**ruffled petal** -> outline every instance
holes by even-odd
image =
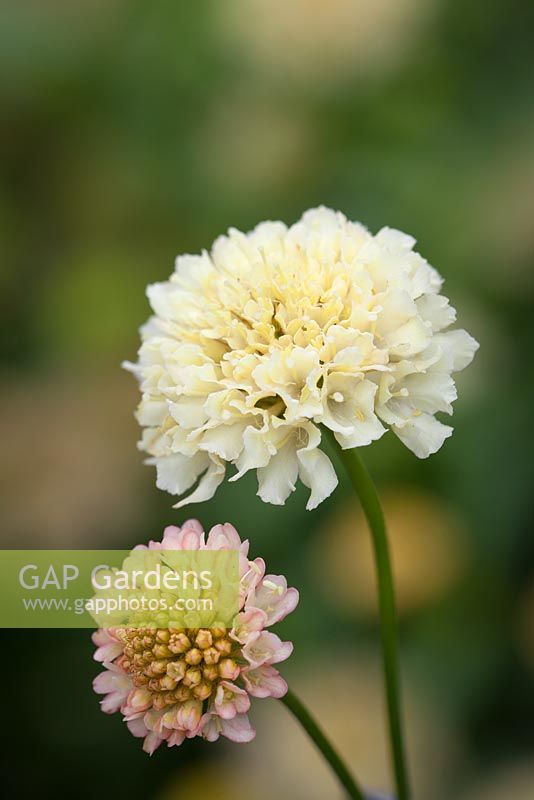
[[[402,442],[419,458],[426,458],[440,449],[446,439],[452,435],[453,428],[443,424],[428,414],[421,414],[408,420],[401,426],[393,425],[392,429]]]
[[[338,483],[338,479],[332,463],[326,454],[318,448],[310,450],[304,448],[296,452],[299,464],[298,469],[298,473],[301,480],[304,485],[311,490],[311,494],[306,506],[306,510],[312,510],[316,507],[333,492]]]
[[[208,469],[201,478],[198,486],[194,492],[174,505],[173,508],[179,508],[191,503],[198,503],[211,499],[215,493],[217,488],[224,479],[225,473],[225,467],[223,463],[210,457]]]
[[[257,470],[258,480],[258,495],[263,501],[276,505],[283,505],[290,494],[295,491],[299,470],[299,466],[294,443],[290,440],[270,460],[268,465]]]
[[[437,344],[441,346],[443,353],[443,361],[445,369],[455,372],[460,371],[467,367],[471,362],[476,352],[479,348],[479,343],[469,334],[464,330],[459,329],[436,335],[435,340]]]
[[[187,491],[195,483],[202,471],[208,467],[209,461],[209,455],[200,452],[191,457],[178,453],[155,459],[155,463],[157,471],[157,476],[156,485],[160,489],[174,495],[180,495]]]

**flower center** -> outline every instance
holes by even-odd
[[[130,675],[135,686],[147,689],[153,694],[152,707],[157,710],[192,699],[203,701],[215,693],[220,680],[235,680],[240,670],[236,660],[240,653],[240,646],[227,636],[226,628],[181,629],[127,628],[116,631],[123,644],[123,653],[116,663]]]

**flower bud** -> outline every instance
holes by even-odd
[[[225,658],[220,661],[218,668],[219,673],[220,677],[226,680],[234,680],[238,677],[240,673],[240,669],[234,659],[229,658]]]
[[[154,675],[161,675],[165,673],[167,668],[168,660],[161,659],[159,660],[155,660],[151,662],[148,671]]]
[[[181,684],[174,690],[173,695],[176,701],[180,702],[184,702],[191,698],[191,692],[189,688],[182,684]]]
[[[232,642],[227,638],[221,638],[215,642],[215,647],[221,654],[225,655],[229,655],[232,649]]]
[[[198,699],[203,701],[210,697],[212,692],[212,688],[210,684],[203,681],[192,689],[194,695]]]
[[[193,665],[197,665],[201,662],[203,657],[201,651],[196,648],[191,648],[185,655],[185,660],[188,664]]]
[[[218,667],[214,664],[212,665],[205,665],[202,670],[203,677],[208,681],[215,681],[219,674]]]
[[[161,678],[159,682],[161,689],[167,691],[171,691],[175,689],[178,681],[174,679],[169,676],[170,675],[166,675]]]
[[[167,675],[173,679],[177,681],[181,680],[184,676],[186,671],[186,663],[182,660],[177,661],[172,661],[167,664],[166,671]]]
[[[203,655],[204,660],[207,665],[211,665],[215,664],[219,661],[220,655],[218,651],[215,647],[211,647],[204,650]]]
[[[160,693],[158,694],[154,694],[152,704],[154,709],[159,711],[166,707],[167,703],[165,696]]]
[[[205,629],[201,629],[197,635],[195,639],[195,643],[200,649],[204,650],[212,645],[213,639],[212,634],[209,630]]]
[[[171,652],[176,654],[183,653],[190,649],[191,643],[189,639],[185,633],[181,632],[175,635],[172,635],[169,641],[168,647]]]
[[[200,702],[196,700],[188,700],[178,709],[176,717],[179,725],[186,730],[193,731],[199,724],[202,712],[202,706]]]
[[[194,686],[200,683],[202,676],[201,670],[197,667],[192,667],[187,670],[183,679],[184,686],[190,687]]]

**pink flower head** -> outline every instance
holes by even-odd
[[[235,550],[239,552],[240,575],[240,606],[231,629],[217,627],[196,629],[154,628],[124,628],[100,629],[92,635],[97,649],[94,656],[106,669],[94,679],[93,689],[104,696],[100,706],[107,713],[121,712],[132,735],[144,739],[143,749],[151,755],[164,740],[168,746],[180,745],[187,738],[201,736],[208,741],[215,741],[221,735],[235,742],[248,742],[256,735],[247,716],[251,698],[281,697],[287,692],[287,685],[274,665],[288,658],[293,649],[292,642],[283,642],[267,629],[295,609],[298,602],[298,590],[289,587],[282,576],[265,575],[265,565],[262,559],[248,560],[248,541],[243,542],[231,524],[215,525],[206,537],[199,521],[189,520],[180,528],[171,525],[165,529],[161,543],[153,541],[138,548],[176,550]]]

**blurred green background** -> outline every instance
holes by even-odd
[[[375,230],[386,224],[416,235],[420,251],[446,276],[446,290],[464,325],[482,344],[473,366],[460,377],[454,436],[431,460],[419,462],[391,435],[364,452],[381,489],[389,518],[399,592],[405,695],[416,800],[531,800],[534,795],[534,517],[529,438],[532,391],[534,208],[533,4],[525,0],[224,0],[205,2],[98,0],[5,0],[0,7],[1,153],[0,222],[3,352],[0,396],[2,547],[124,547],[159,536],[164,525],[197,515],[206,526],[230,519],[275,572],[283,572],[302,592],[301,606],[281,631],[298,645],[284,673],[324,724],[363,782],[375,788],[388,788],[373,583],[365,528],[345,484],[314,513],[306,512],[300,490],[281,511],[256,499],[254,477],[223,487],[208,505],[176,512],[136,450],[136,382],[118,366],[138,349],[138,327],[148,315],[144,285],[169,276],[176,253],[199,251],[231,225],[246,230],[265,218],[294,222],[304,209],[324,202]],[[274,701],[257,702],[251,715],[259,734],[252,745],[190,743],[147,757],[117,716],[105,718],[90,687],[97,668],[87,631],[6,631],[2,633],[3,773],[8,797],[172,798],[320,800],[340,797],[338,788],[285,709]]]

